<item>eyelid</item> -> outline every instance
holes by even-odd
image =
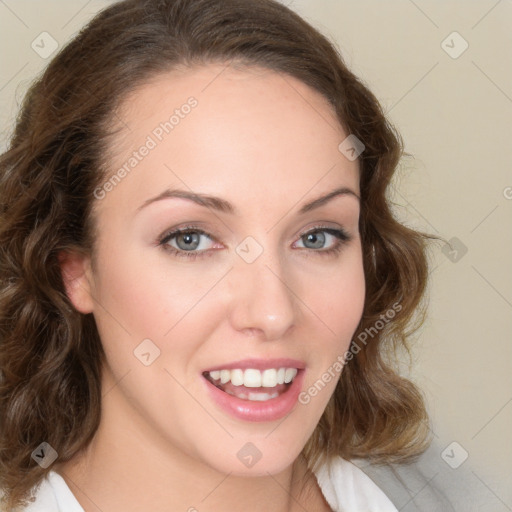
[[[167,243],[170,239],[175,237],[183,233],[193,232],[203,235],[213,241],[217,241],[216,236],[206,231],[198,226],[188,225],[190,226],[182,226],[166,230],[163,234],[158,237],[158,243],[163,244]]]
[[[309,225],[305,228],[301,228],[294,236],[294,238],[299,238],[312,231],[319,231],[324,230],[328,231],[331,230],[342,231],[348,235],[348,231],[341,223],[337,223],[332,221],[323,221],[319,220],[321,221],[314,222]]]
[[[297,241],[301,240],[305,236],[311,233],[324,232],[343,240],[348,241],[352,239],[352,235],[349,234],[345,228],[339,227],[320,226],[316,226],[307,230],[298,235]]]

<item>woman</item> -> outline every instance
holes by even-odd
[[[104,10],[56,56],[26,96],[9,149],[1,158],[2,223],[1,228],[1,458],[0,481],[7,510],[125,511],[134,510],[318,510],[391,511],[397,508],[351,460],[361,458],[377,463],[404,462],[421,453],[427,445],[427,417],[421,393],[392,369],[384,351],[404,343],[423,296],[427,274],[425,243],[429,237],[401,225],[392,216],[385,192],[401,155],[401,142],[371,92],[349,71],[329,41],[289,9],[272,0],[125,0]]]

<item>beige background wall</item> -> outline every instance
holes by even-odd
[[[421,384],[429,400],[439,457],[456,465],[468,453],[464,466],[470,470],[471,486],[477,487],[493,512],[512,510],[512,444],[510,437],[512,422],[512,142],[512,0],[453,1],[413,0],[288,0],[284,1],[337,42],[349,66],[369,84],[404,137],[406,148],[416,159],[406,162],[394,189],[398,215],[412,225],[455,241],[456,252],[449,253],[441,244],[433,250],[430,295],[430,317],[416,338],[414,379]],[[4,0],[0,2],[0,74],[1,144],[4,149],[18,104],[30,80],[48,63],[30,47],[33,40],[42,32],[48,32],[61,46],[97,11],[110,2],[81,0],[51,1]],[[458,443],[444,453],[440,453],[454,441]],[[44,49],[51,48],[47,38]]]

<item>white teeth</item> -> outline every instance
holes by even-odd
[[[221,384],[224,384],[230,381],[231,377],[231,373],[230,370],[221,370],[220,374]],[[213,377],[210,371],[210,375],[213,379]]]
[[[226,393],[241,399],[251,401],[266,401],[278,397],[280,393],[276,392],[271,394],[267,393],[258,393],[254,392],[246,393],[237,389],[235,390],[227,390]]]
[[[235,370],[231,370],[231,383],[235,386],[239,386],[244,384],[244,374],[243,370],[237,369],[233,369]]]
[[[263,371],[262,376],[262,380],[261,378],[262,384],[260,384],[264,387],[275,387],[277,384],[277,370],[273,369],[267,369]]]
[[[285,374],[285,383],[290,383],[296,375],[297,373],[297,369],[293,368],[287,368]]]
[[[220,379],[220,384],[225,384],[230,381],[235,386],[241,386],[257,388],[260,387],[272,388],[278,385],[292,382],[299,371],[295,368],[272,368],[261,371],[257,369],[245,369],[247,370],[237,369],[229,370],[225,369],[212,371],[209,374],[212,380],[216,381]],[[265,393],[252,393],[252,395],[265,395]],[[262,398],[263,401],[269,398]],[[254,400],[259,400],[259,398],[254,398]]]
[[[260,371],[255,369],[246,369],[244,373],[243,383],[245,387],[261,387],[262,383],[262,376]]]
[[[280,394],[276,392],[271,394],[267,393],[249,393],[248,396],[248,400],[253,401],[265,401],[276,397]]]

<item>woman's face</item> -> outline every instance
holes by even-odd
[[[107,357],[105,372],[113,386],[104,391],[102,422],[110,422],[111,432],[129,429],[141,444],[164,446],[168,452],[231,474],[260,475],[281,471],[295,460],[318,423],[339,377],[335,362],[345,353],[362,314],[365,288],[358,223],[360,209],[358,163],[343,156],[338,147],[346,137],[326,99],[292,77],[257,68],[239,69],[217,65],[208,66],[166,74],[137,90],[115,115],[123,127],[113,145],[108,179],[95,192],[94,214],[98,231],[95,266],[85,268],[84,279],[71,295],[80,311],[93,313]],[[204,203],[172,195],[178,189],[182,195],[205,197]],[[171,234],[181,228],[189,233]],[[316,393],[307,390],[316,384]]]

